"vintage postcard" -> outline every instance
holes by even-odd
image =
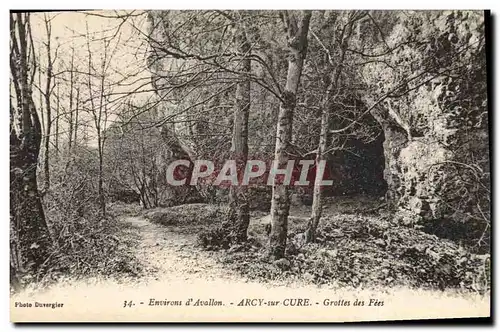
[[[491,261],[491,195],[489,130],[490,22],[489,11],[275,10],[135,10],[10,12],[10,318],[14,322],[355,322],[490,317]]]

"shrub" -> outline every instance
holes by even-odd
[[[111,215],[102,216],[99,206],[94,165],[92,155],[84,156],[80,155],[80,160],[76,158],[70,161],[62,160],[52,167],[51,185],[49,190],[44,193],[44,208],[47,220],[54,242],[51,255],[47,261],[44,278],[45,282],[55,281],[64,276],[69,276],[76,279],[89,276],[96,276],[135,277],[141,274],[142,268],[130,250],[137,239],[123,236],[124,226],[119,220]]]
[[[197,243],[202,247],[207,250],[229,249],[231,243],[230,240],[230,231],[224,225],[220,224],[221,225],[217,225],[206,227],[204,230],[200,231],[197,237]]]

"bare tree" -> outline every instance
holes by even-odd
[[[52,54],[51,43],[52,28],[50,20],[46,14],[44,14],[44,21],[46,32],[46,42],[45,44],[46,48],[47,60],[45,92],[44,92],[46,116],[44,148],[45,148],[44,155],[44,192],[48,191],[50,187],[50,145],[52,121],[51,97],[53,90],[53,67],[56,55],[53,60]]]
[[[286,27],[289,53],[288,60],[288,70],[285,88],[283,92],[278,118],[274,159],[278,166],[282,168],[287,166],[288,158],[287,151],[291,142],[292,136],[292,130],[293,114],[296,104],[296,99],[303,67],[304,61],[307,51],[307,38],[311,13],[310,11],[295,12],[283,11],[282,17]],[[283,257],[285,252],[287,232],[287,226],[290,203],[289,190],[286,185],[278,183],[275,181],[272,188],[271,215],[271,228],[269,248],[270,257],[274,259],[279,259]]]
[[[10,14],[10,49],[11,91],[15,96],[15,103],[11,101],[10,110],[10,160],[11,194],[10,198],[11,248],[11,266],[14,270],[14,274],[26,272],[40,272],[48,258],[51,239],[45,218],[37,183],[37,164],[40,150],[41,136],[41,124],[32,97],[32,89],[35,72],[35,66],[34,49],[32,40],[29,14]]]
[[[353,11],[355,12],[349,12],[347,22],[343,27],[340,34],[341,36],[339,48],[340,50],[340,55],[336,64],[334,65],[330,50],[315,36],[324,48],[327,53],[331,70],[331,74],[326,78],[327,85],[320,104],[321,114],[321,119],[319,141],[315,159],[316,171],[314,185],[312,210],[310,220],[305,234],[307,242],[314,242],[317,228],[322,214],[322,183],[325,170],[320,167],[322,165],[326,166],[326,154],[328,150],[328,138],[330,122],[330,110],[332,103],[338,94],[339,86],[339,80],[344,66],[344,62],[348,46],[349,40],[354,30],[354,24],[366,15],[366,13]]]
[[[73,109],[74,97],[73,92],[74,94],[75,76],[74,65],[75,51],[73,46],[71,55],[70,66],[70,79],[69,84],[70,82],[69,91],[69,115],[68,126],[69,124],[68,133],[68,152],[71,152],[73,140],[73,131],[75,131],[74,124],[74,119]],[[78,99],[77,102],[78,104]]]
[[[104,161],[104,147],[106,139],[106,129],[108,124],[109,116],[108,108],[110,107],[108,95],[110,92],[111,84],[106,82],[108,71],[113,54],[110,45],[112,41],[119,42],[119,38],[115,40],[105,37],[101,38],[96,42],[102,42],[102,56],[99,60],[100,70],[95,69],[92,54],[91,37],[87,26],[86,44],[87,48],[88,62],[87,80],[88,98],[90,104],[89,113],[92,119],[97,138],[98,166],[98,198],[101,212],[104,216],[106,213],[106,204],[103,181],[104,177],[103,171]],[[97,80],[97,91],[94,90]]]
[[[244,22],[239,22],[240,28],[238,29],[236,41],[238,49],[238,53],[241,54],[240,67],[241,74],[237,84],[236,95],[236,102],[234,114],[233,128],[232,147],[233,158],[236,162],[238,171],[242,172],[245,168],[248,156],[248,122],[250,106],[250,81],[247,77],[251,75],[251,60],[250,58],[251,46],[248,40],[244,26]],[[249,209],[246,186],[241,186],[231,186],[229,195],[232,219],[231,221],[236,242],[242,242],[247,240],[247,231],[250,219],[249,214]]]

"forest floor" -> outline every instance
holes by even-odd
[[[380,299],[389,305],[386,317],[390,317],[391,308],[399,310],[398,317],[429,318],[429,312],[438,317],[469,315],[474,316],[486,316],[489,311],[489,291],[484,294],[457,288],[439,290],[431,287],[414,287],[409,283],[385,283],[378,280],[365,285],[361,282],[352,283],[323,282],[334,277],[323,271],[316,275],[314,271],[323,269],[321,262],[331,265],[328,259],[332,253],[327,246],[308,248],[319,253],[321,257],[310,255],[314,261],[313,266],[294,269],[307,251],[291,253],[287,268],[280,267],[259,258],[263,249],[256,239],[263,235],[265,225],[270,219],[265,213],[253,212],[249,233],[253,244],[246,247],[209,250],[200,246],[198,233],[211,228],[200,221],[216,217],[217,211],[203,203],[144,212],[137,209],[124,209],[116,215],[123,224],[121,238],[129,244],[132,238],[135,244],[131,252],[142,266],[140,277],[117,279],[95,278],[87,280],[67,280],[42,290],[31,288],[15,295],[11,301],[28,296],[42,296],[48,299],[61,298],[63,293],[65,299],[81,296],[88,297],[90,293],[105,299],[117,298],[123,306],[123,299],[136,298],[138,290],[143,294],[154,294],[162,300],[169,294],[169,299],[181,289],[184,296],[215,297],[229,301],[241,298],[262,297],[264,293],[266,298],[307,297],[321,302],[325,299],[339,300],[346,299],[352,302],[356,299]],[[308,213],[308,207],[294,207],[291,212],[291,223],[297,225],[304,221]],[[362,319],[376,319],[376,312],[367,313]],[[296,226],[291,226],[291,242]],[[324,215],[329,215],[334,212],[327,208]],[[356,209],[367,205],[360,201]],[[183,223],[189,217],[193,223]],[[426,307],[420,316],[418,309]],[[362,237],[362,241],[367,244],[367,237]],[[369,268],[373,266],[365,261],[365,265]],[[381,266],[391,271],[391,266]],[[368,243],[366,251],[372,248]],[[353,268],[361,268],[358,263]]]
[[[461,244],[426,233],[420,230],[394,224],[391,219],[391,213],[380,208],[382,202],[369,198],[358,197],[331,200],[325,207],[317,235],[317,243],[305,243],[303,236],[310,213],[310,207],[301,205],[291,207],[289,219],[286,258],[270,263],[266,258],[268,235],[265,227],[270,224],[270,216],[267,212],[253,211],[248,232],[249,240],[247,244],[230,246],[221,224],[225,213],[224,207],[205,204],[193,204],[152,210],[137,214],[162,227],[160,232],[173,232],[184,241],[181,250],[184,254],[191,253],[211,258],[223,266],[225,271],[237,272],[241,277],[268,283],[298,283],[360,288],[397,287],[406,287],[436,290],[452,289],[475,292],[482,294],[489,292],[489,277],[490,261],[489,254],[479,254]]]

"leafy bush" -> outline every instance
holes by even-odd
[[[202,246],[204,249],[209,250],[226,249],[230,247],[230,232],[227,227],[222,224],[218,225],[212,226],[207,227],[199,233],[197,239],[198,245]]]

